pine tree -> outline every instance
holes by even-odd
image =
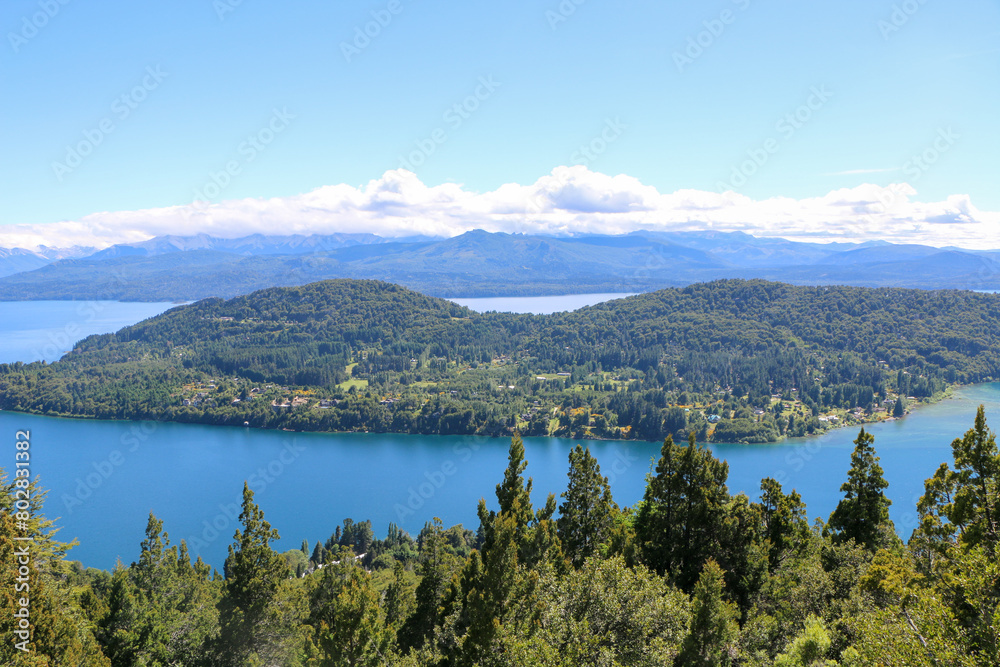
[[[987,428],[984,406],[979,406],[973,428],[952,443],[954,470],[943,462],[934,476],[925,482],[925,492],[918,503],[920,522],[909,543],[910,551],[915,555],[918,570],[925,576],[937,580],[951,606],[951,613],[960,618],[970,640],[980,655],[989,656],[995,662],[1000,661],[1000,597],[997,591],[998,571],[997,560],[1000,501],[1000,459],[994,433]]]
[[[127,569],[120,568],[115,574],[108,600],[108,610],[99,624],[102,629],[101,639],[114,664],[193,664],[202,661],[206,640],[216,630],[218,617],[214,587],[207,579],[208,569],[200,560],[193,567],[184,541],[179,548],[170,545],[168,533],[162,532],[163,522],[150,513],[139,559]]]
[[[559,572],[564,572],[567,567],[567,562],[562,549],[556,522],[553,518],[557,508],[555,494],[548,494],[545,505],[535,512],[533,521],[519,552],[519,562],[525,567],[532,570],[539,570],[550,566]]]
[[[735,642],[739,629],[736,621],[738,613],[734,605],[723,599],[723,588],[724,572],[713,559],[708,559],[694,588],[692,610],[691,625],[676,664],[680,667],[724,667],[730,664]]]
[[[784,493],[780,483],[770,477],[761,481],[761,501],[759,505],[763,524],[763,534],[768,543],[768,554],[769,566],[772,571],[802,547],[808,539],[810,533],[805,506],[801,499],[801,495],[794,490],[789,494]]]
[[[664,442],[655,472],[650,478],[635,521],[636,534],[644,562],[659,573],[665,574],[681,588],[689,592],[693,587],[706,560],[719,552],[729,495],[726,485],[728,464],[717,459],[706,449],[698,446],[692,433],[687,447],[676,446],[669,435]]]
[[[533,483],[531,477],[525,481],[523,474],[527,466],[524,456],[524,447],[521,435],[516,432],[512,438],[503,481],[495,487],[500,512],[488,511],[484,500],[480,500],[478,511],[480,521],[481,549],[485,560],[494,543],[494,527],[498,516],[505,516],[512,521],[516,548],[519,562],[530,569],[544,561],[558,566],[564,560],[555,522],[552,518],[556,510],[555,496],[550,493],[545,505],[536,512],[533,508],[530,497]]]
[[[137,599],[138,591],[130,579],[128,573],[119,561],[115,570],[107,600],[108,611],[98,624],[98,637],[106,654],[114,665],[126,665],[139,664],[139,658],[143,648],[140,628],[143,621],[139,603]]]
[[[315,636],[321,658],[319,664],[334,666],[363,666],[389,664],[387,658],[391,636],[386,627],[379,603],[379,595],[372,584],[371,576],[359,568],[353,558],[342,558],[339,564],[326,567],[311,597],[309,622],[315,629]]]
[[[493,518],[491,532],[494,540],[491,548],[483,553],[481,570],[475,579],[466,603],[469,625],[463,648],[464,665],[474,665],[480,662],[489,650],[500,628],[507,620],[506,616],[513,603],[513,592],[518,582],[519,576],[517,549],[517,526],[513,514],[501,513]]]
[[[321,542],[317,541],[314,547],[310,558],[310,562],[313,568],[315,568],[323,564],[324,560],[323,549]]]
[[[917,505],[921,515],[921,524],[915,534],[936,544],[939,551],[946,545],[960,543],[968,547],[982,546],[988,554],[995,556],[1000,538],[1000,460],[995,433],[987,428],[984,406],[980,405],[977,411],[974,427],[952,443],[954,470],[943,464],[932,478],[925,483],[925,493]]]
[[[505,471],[504,479],[496,488],[496,494],[499,505],[499,511],[513,517],[519,531],[525,531],[533,516],[530,498],[533,482],[531,478],[524,482],[523,474],[528,464],[524,459],[525,452],[522,438],[519,434],[515,433],[511,441],[508,458],[509,463]]]
[[[725,583],[730,599],[736,603],[741,612],[747,612],[752,605],[753,597],[765,582],[769,570],[768,545],[764,537],[760,506],[750,501],[746,494],[741,493],[732,497],[725,506],[717,553],[713,556],[725,572]]]
[[[601,476],[597,461],[588,450],[578,444],[569,454],[569,483],[566,491],[560,496],[565,500],[559,507],[560,516],[557,521],[558,533],[562,543],[563,551],[577,569],[609,539],[613,526],[613,512],[618,509],[612,499],[607,477]]]
[[[90,628],[78,621],[79,608],[72,592],[65,583],[67,569],[62,557],[71,545],[58,542],[53,537],[52,521],[44,517],[43,506],[46,493],[37,484],[20,475],[8,483],[5,471],[0,467],[0,626],[4,640],[0,645],[0,664],[16,667],[46,667],[50,665],[71,665],[83,667],[108,667],[110,663],[101,650]],[[16,513],[23,510],[14,506],[15,488],[27,494],[30,506],[30,517],[23,528]],[[21,629],[22,599],[27,599],[30,629]],[[28,549],[29,562],[24,566],[20,562],[24,548]],[[25,641],[28,652],[21,651],[16,645]],[[30,541],[17,538],[31,537]]]
[[[905,406],[903,396],[898,396],[893,408],[893,417],[899,418],[905,416]]]
[[[841,543],[853,540],[873,553],[879,548],[890,545],[896,541],[893,524],[889,517],[890,500],[886,497],[884,491],[888,486],[873,445],[875,437],[862,428],[856,440],[847,481],[840,488],[845,495],[831,515],[827,527],[833,534],[834,542]]]
[[[393,578],[385,592],[383,605],[385,612],[385,624],[391,633],[396,633],[408,617],[414,605],[414,594],[408,587],[405,580],[405,567],[402,562],[396,561],[393,571]]]
[[[460,661],[464,665],[479,664],[500,636],[501,627],[506,633],[526,623],[530,624],[539,611],[534,604],[537,593],[538,569],[558,570],[564,562],[553,516],[556,509],[555,497],[550,494],[544,507],[534,512],[530,502],[531,478],[524,482],[523,473],[526,468],[523,443],[519,434],[515,434],[511,442],[508,465],[502,483],[497,485],[496,491],[500,512],[487,511],[485,500],[480,500],[478,509],[483,539],[481,554],[474,552],[463,571],[464,612],[468,630],[463,642]]]
[[[279,539],[279,534],[264,518],[263,512],[253,501],[253,492],[245,482],[240,520],[244,530],[237,529],[225,565],[225,584],[223,597],[219,604],[221,631],[218,646],[219,664],[243,666],[252,660],[269,660],[282,652],[282,645],[287,638],[287,629],[282,626],[282,616],[278,607],[280,584],[289,577],[289,569],[283,557],[271,549],[270,542]]]
[[[422,647],[432,636],[438,619],[440,605],[448,584],[449,574],[445,562],[443,530],[441,520],[435,516],[433,523],[421,533],[420,557],[419,573],[420,581],[415,592],[416,602],[415,608],[400,630],[399,635],[401,647],[405,650]]]

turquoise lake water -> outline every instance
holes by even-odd
[[[122,328],[161,313],[175,305],[168,303],[125,303],[110,301],[28,301],[24,302],[0,302],[0,363],[19,361],[56,361],[70,349],[73,343],[89,335],[115,332]]]
[[[13,468],[15,430],[31,429],[32,471],[49,491],[45,514],[59,518],[61,540],[80,539],[69,556],[89,566],[112,568],[117,558],[126,564],[136,559],[149,511],[155,511],[173,540],[187,539],[192,551],[220,569],[237,523],[243,481],[249,481],[267,518],[282,536],[277,549],[297,548],[303,539],[324,541],[344,518],[371,519],[379,537],[391,521],[414,534],[432,517],[477,528],[476,505],[480,496],[495,505],[494,487],[503,477],[509,439],[375,434],[308,434],[180,424],[69,420],[0,412],[0,441],[9,443],[5,453],[0,447],[0,468]],[[986,404],[988,419],[1000,420],[1000,384],[960,388],[955,398],[919,408],[904,419],[870,427],[888,481],[894,522],[905,538],[916,525],[914,506],[926,480],[941,462],[951,460],[950,442],[971,427],[978,404]],[[761,478],[771,476],[802,493],[811,517],[828,516],[840,498],[839,487],[845,480],[856,430],[840,429],[820,436],[771,445],[712,445],[713,452],[730,462],[729,490],[756,496]],[[652,458],[659,456],[659,443],[589,441],[619,505],[631,505],[641,498]],[[554,438],[527,438],[528,475],[534,477],[533,503],[542,504],[547,494],[565,490],[568,452],[577,441]],[[149,304],[135,304],[133,322],[145,318]],[[64,318],[51,314],[57,326],[76,306],[64,304]],[[24,336],[13,336],[24,350]]]

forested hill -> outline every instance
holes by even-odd
[[[463,334],[466,325],[479,316],[472,311],[447,300],[431,297],[391,284],[378,281],[339,279],[314,283],[300,287],[271,288],[228,300],[212,298],[188,306],[174,309],[109,336],[93,336],[81,342],[78,351],[104,349],[128,341],[182,345],[213,341],[227,341],[235,347],[266,345],[329,343],[389,344],[395,341],[429,343],[441,336]]]
[[[556,315],[483,314],[391,284],[374,281],[331,280],[298,287],[268,289],[229,300],[211,299],[173,310],[112,335],[90,336],[57,364],[0,365],[0,408],[103,418],[144,418],[317,430],[368,430],[401,432],[506,434],[516,429],[527,434],[654,439],[693,432],[703,440],[758,442],[902,414],[909,403],[930,398],[953,382],[974,382],[1000,377],[1000,296],[967,292],[794,286],[756,280],[727,280],[659,291]]]

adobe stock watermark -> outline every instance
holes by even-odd
[[[877,24],[880,33],[885,41],[888,41],[891,35],[897,32],[908,23],[911,19],[927,2],[927,0],[905,0],[897,4],[893,4],[892,11],[887,19],[880,19]]]
[[[447,480],[455,476],[458,472],[460,464],[468,462],[481,447],[480,443],[470,439],[470,442],[462,442],[453,446],[452,451],[454,458],[447,459],[435,469],[425,471],[421,479],[407,488],[408,495],[405,503],[396,503],[393,508],[396,514],[398,524],[402,527],[407,519],[414,516],[445,484]]]
[[[22,17],[20,29],[16,32],[8,31],[7,38],[15,54],[32,39],[38,35],[40,30],[46,27],[53,18],[59,14],[63,6],[67,5],[72,0],[39,0],[37,4],[39,11]]]
[[[384,8],[370,11],[371,21],[355,26],[353,38],[350,42],[341,40],[339,47],[344,58],[349,63],[371,45],[372,41],[381,35],[383,30],[393,22],[395,16],[399,15],[403,10],[402,0],[390,0]]]
[[[76,508],[82,506],[126,461],[126,453],[134,453],[147,441],[158,428],[158,423],[153,421],[134,423],[119,439],[120,449],[113,449],[103,460],[91,462],[91,469],[85,474],[75,479],[76,484],[73,493],[63,493],[60,498],[67,512],[72,514]]]
[[[550,9],[545,12],[545,17],[550,26],[551,30],[555,31],[559,25],[567,21],[576,11],[578,7],[584,4],[587,0],[562,0],[554,10]]]
[[[33,350],[33,359],[49,359],[58,358],[61,352],[66,352],[70,350],[72,345],[79,340],[82,333],[81,324],[92,322],[106,308],[106,304],[98,301],[81,302],[76,308],[77,319],[67,323],[59,330],[51,330],[46,332],[47,341],[40,347]]]
[[[817,438],[808,438],[805,443],[795,446],[790,452],[785,455],[784,462],[787,467],[776,471],[770,476],[784,487],[788,482],[788,468],[794,473],[801,471],[823,448],[822,442]]]
[[[290,440],[286,440],[278,454],[265,465],[258,468],[247,479],[247,484],[257,497],[263,494],[277,479],[283,475],[287,468],[297,461],[306,448]],[[187,543],[193,554],[198,554],[221,536],[230,528],[236,526],[241,512],[241,507],[234,502],[218,505],[218,511],[212,518],[203,520],[200,533],[187,539]]]
[[[814,113],[820,110],[834,94],[823,84],[818,86],[812,86],[804,103],[778,120],[774,127],[779,134],[779,138],[771,137],[764,140],[760,146],[746,150],[747,158],[738,165],[733,167],[728,181],[721,181],[716,184],[718,192],[734,191],[744,186],[780,149],[783,141],[788,141],[813,118]]]
[[[688,37],[687,44],[683,49],[673,51],[672,58],[678,72],[683,73],[684,69],[691,65],[716,43],[730,25],[734,24],[740,14],[728,8],[721,11],[716,17],[702,21],[703,29],[694,35]],[[732,2],[740,11],[744,11],[750,7],[752,0],[732,0]]]
[[[613,118],[605,118],[603,128],[589,140],[580,145],[570,156],[570,161],[573,165],[584,166],[588,168],[600,157],[619,139],[629,127],[617,116]],[[549,202],[547,193],[535,192],[527,197],[525,208],[525,221],[528,222],[527,218],[544,212]],[[558,187],[562,188],[570,182],[568,172],[562,172],[556,176]]]
[[[899,168],[908,179],[909,184],[915,183],[941,159],[943,155],[951,150],[961,137],[952,127],[937,127],[934,139],[922,150],[906,159]],[[875,211],[860,216],[848,226],[853,233],[870,233],[871,229],[880,222],[874,215],[888,213],[898,204],[905,202],[910,193],[908,183],[899,184],[895,183],[879,190],[876,196],[878,201],[873,205]]]
[[[238,7],[242,5],[244,0],[213,0],[213,7],[220,22],[225,20],[227,14],[235,12]]]
[[[645,254],[645,264],[636,270],[632,276],[631,282],[623,282],[623,288],[629,290],[641,291],[654,283],[654,274],[659,271],[667,269],[676,263],[676,258],[670,255],[665,247],[657,245],[653,252]]]
[[[81,165],[86,157],[92,154],[117,127],[119,123],[125,121],[148,97],[151,92],[157,89],[168,75],[158,65],[147,67],[141,80],[128,91],[117,97],[110,105],[111,114],[100,120],[95,127],[82,130],[83,138],[75,144],[66,146],[66,153],[62,162],[56,161],[52,162],[52,169],[59,182]]]
[[[437,127],[424,138],[414,141],[414,148],[405,155],[399,155],[399,168],[414,172],[449,139],[449,131],[454,131],[461,127],[480,107],[482,103],[489,99],[502,84],[494,80],[493,75],[479,76],[477,85],[471,93],[445,110],[442,115],[442,119],[447,127]]]
[[[614,452],[614,457],[610,466],[601,467],[601,472],[608,480],[608,484],[612,485],[640,459],[631,452],[629,446],[621,447],[615,445]],[[608,469],[608,472],[603,472]]]
[[[911,183],[917,181],[947,152],[953,147],[960,137],[950,126],[946,128],[938,128],[934,140],[921,152],[912,156],[902,164],[902,172],[909,178]]]
[[[241,174],[244,168],[256,160],[278,136],[286,130],[296,115],[288,112],[287,108],[278,109],[274,107],[271,118],[256,132],[247,136],[236,148],[238,158],[227,161],[223,168],[208,172],[208,178],[202,186],[194,189],[194,205],[197,209],[220,195],[232,182],[233,178]]]
[[[923,496],[923,493],[917,493],[911,499],[908,509],[899,516],[899,522],[894,522],[897,533],[905,539],[907,532],[911,533],[919,527],[920,523],[920,517],[917,508],[920,501]]]
[[[606,119],[603,129],[588,142],[580,146],[576,152],[571,156],[571,160],[574,165],[588,166],[607,151],[609,146],[619,139],[628,126],[621,121],[618,116],[613,119]]]

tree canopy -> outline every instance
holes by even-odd
[[[834,425],[867,423],[901,415],[905,405],[939,396],[949,384],[1000,378],[1000,296],[967,292],[794,286],[757,280],[725,280],[653,292],[552,315],[478,313],[386,282],[340,279],[294,287],[272,288],[228,300],[212,299],[177,308],[113,334],[90,336],[55,364],[0,364],[0,409],[112,419],[149,419],[305,430],[504,435],[514,434],[662,441],[668,434],[683,442],[693,432],[701,442],[767,442],[819,432]]]
[[[769,478],[762,480],[760,499],[728,493],[726,464],[692,439],[682,447],[667,437],[638,507],[617,508],[595,459],[580,445],[570,451],[567,485],[559,517],[554,495],[535,508],[522,440],[512,437],[506,470],[498,473],[495,510],[481,500],[478,532],[431,519],[415,539],[390,523],[384,537],[376,537],[369,521],[345,519],[328,538],[280,554],[271,548],[277,535],[247,484],[223,576],[190,557],[186,543],[172,544],[161,520],[151,513],[134,562],[106,573],[70,562],[43,513],[44,492],[24,475],[0,476],[0,619],[7,639],[0,648],[4,664],[40,667],[279,665],[294,667],[349,665],[415,667],[586,665],[665,667],[724,665],[857,667],[870,664],[968,667],[1000,663],[1000,577],[993,520],[998,480],[997,446],[981,408],[972,429],[953,443],[953,460],[929,478],[919,507],[922,522],[906,545],[893,534],[872,433],[859,432],[840,503],[828,522],[809,528],[800,495]],[[27,652],[17,648],[22,593],[31,597]],[[16,525],[18,491],[32,497],[32,520]],[[22,566],[16,558],[20,537],[32,537],[35,557]]]

